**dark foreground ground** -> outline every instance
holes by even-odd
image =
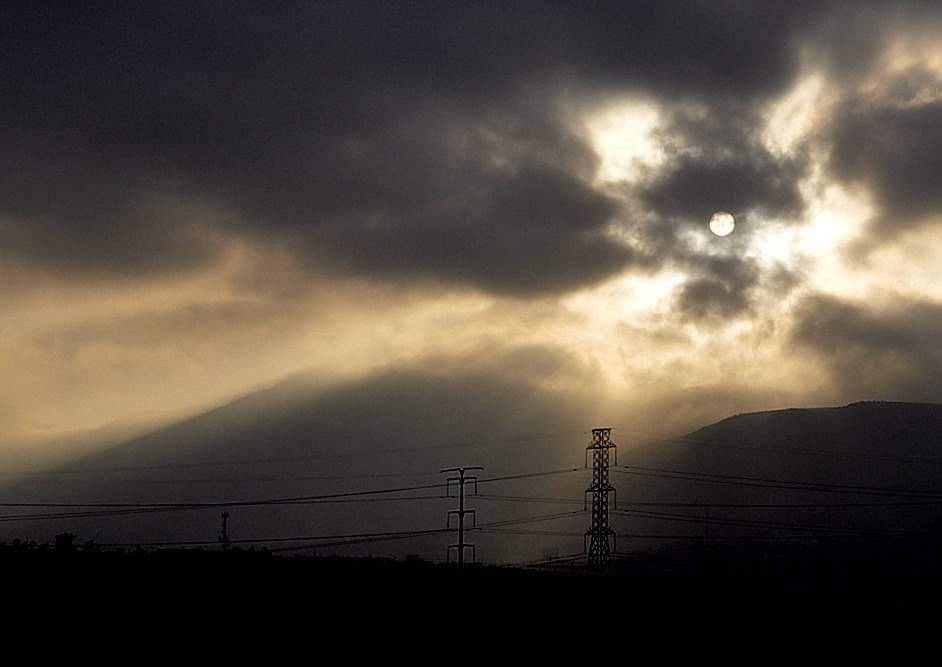
[[[215,605],[216,611],[242,606],[248,609],[304,609],[308,613],[326,613],[338,608],[365,618],[414,614],[415,618],[442,617],[476,608],[531,620],[570,615],[576,619],[595,613],[615,614],[615,618],[662,618],[671,622],[747,617],[753,621],[816,620],[832,624],[863,616],[875,617],[902,612],[935,615],[942,590],[942,575],[933,545],[902,543],[860,551],[845,545],[820,549],[757,555],[719,549],[712,553],[661,552],[618,559],[606,575],[588,576],[580,561],[561,561],[536,569],[471,565],[460,576],[454,565],[411,560],[299,556],[283,557],[263,550],[140,550],[106,551],[77,547],[57,550],[55,546],[7,544],[0,547],[0,571],[4,572],[11,596],[15,588],[45,591],[42,595],[76,604],[96,598],[139,602],[154,600]]]

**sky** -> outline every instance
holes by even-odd
[[[627,409],[662,428],[683,428],[745,410],[880,399],[938,401],[942,392],[942,5],[936,2],[719,1],[521,2],[351,2],[9,3],[0,26],[0,448],[118,424],[164,420],[205,409],[301,372],[330,387],[399,370],[458,377],[477,373]],[[707,224],[717,210],[736,217],[732,235],[713,236]]]

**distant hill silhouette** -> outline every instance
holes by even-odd
[[[649,469],[615,475],[623,508],[656,511],[674,517],[635,516],[621,532],[700,535],[706,538],[766,536],[772,544],[785,544],[789,538],[801,535],[833,539],[840,530],[868,540],[856,546],[865,550],[881,548],[881,531],[933,535],[942,525],[942,405],[886,402],[859,402],[841,407],[778,410],[737,415],[679,437],[619,457],[621,463]],[[635,499],[687,504],[687,506],[632,508],[628,503]]]
[[[869,401],[854,403],[841,407],[789,409],[740,414],[699,429],[685,436],[665,443],[657,456],[704,472],[760,472],[816,481],[905,484],[922,483],[933,485],[942,482],[942,404]]]
[[[707,440],[737,438],[764,447],[798,447],[805,445],[857,455],[872,455],[896,457],[933,457],[942,459],[942,404],[911,403],[882,401],[865,401],[834,408],[790,409],[750,413],[733,416],[690,433],[690,438]]]

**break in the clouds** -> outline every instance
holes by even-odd
[[[870,311],[865,287],[894,282],[893,271],[848,261],[857,247],[877,254],[916,234],[931,255],[930,236],[942,216],[938,179],[942,52],[933,36],[941,18],[934,3],[658,1],[554,5],[543,3],[190,3],[162,7],[144,3],[19,3],[6,7],[0,30],[0,276],[4,283],[0,368],[11,384],[0,388],[0,401],[30,424],[101,422],[110,411],[131,412],[160,407],[191,408],[311,365],[328,379],[450,359],[477,359],[475,367],[556,387],[618,378],[626,402],[652,387],[689,393],[729,383],[768,398],[771,384],[797,389],[815,370],[823,386],[841,375],[810,328],[856,290],[857,316],[834,320],[851,347],[871,329],[917,328],[892,355],[921,360],[920,332],[932,332],[932,318]],[[892,287],[913,303],[937,301],[929,261],[919,273]],[[723,240],[711,236],[705,224],[716,209],[736,215],[736,232]],[[911,381],[897,372],[879,386]],[[838,301],[808,302],[810,291]]]

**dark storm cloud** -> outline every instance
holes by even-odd
[[[709,278],[697,278],[684,283],[677,293],[674,303],[675,308],[681,312],[683,318],[690,320],[727,319],[749,310],[750,304],[747,293],[748,288],[739,283],[722,281]]]
[[[2,43],[0,137],[8,151],[0,187],[0,234],[5,254],[65,275],[170,273],[204,266],[215,258],[213,236],[197,233],[203,227],[283,245],[313,266],[389,279],[445,281],[511,294],[554,293],[590,284],[637,262],[637,253],[605,233],[616,214],[615,202],[589,185],[595,157],[557,116],[557,97],[603,95],[629,91],[708,104],[734,96],[743,107],[784,89],[796,72],[795,35],[816,16],[820,3],[635,2],[559,7],[517,2],[505,7],[470,4],[332,3],[272,6],[226,2],[171,6],[32,3],[7,9],[0,37]],[[794,206],[788,171],[759,152],[715,159],[684,159],[647,193],[653,207],[691,215],[704,203],[664,204],[726,188],[731,207],[756,205],[780,211]],[[170,199],[197,203],[221,212],[217,219],[153,204]]]
[[[98,156],[69,145],[56,145],[39,129],[32,131],[13,131],[0,121],[0,138],[5,148],[5,158],[0,164],[0,190],[4,194],[0,206],[0,262],[27,261],[65,275],[132,277],[136,275],[169,274],[205,264],[217,254],[208,235],[201,233],[199,221],[182,218],[178,192],[152,167],[109,156]]]
[[[908,47],[916,44],[919,39],[934,41],[942,20],[942,6],[935,0],[896,0],[891,3],[884,0],[845,0],[833,3],[808,26],[803,43],[807,58],[830,73],[834,81],[848,84],[851,89],[879,68],[887,53],[894,45]]]
[[[752,305],[752,293],[759,283],[762,276],[760,269],[753,261],[734,256],[713,256],[715,257],[692,258],[690,264],[691,277],[677,289],[673,302],[674,310],[682,319],[692,321],[724,321],[748,312]]]
[[[844,301],[831,297],[820,295],[806,298],[798,307],[792,336],[794,342],[817,353],[830,369],[835,384],[848,396],[874,396],[914,400],[938,401],[942,387],[942,351],[938,345],[942,335],[942,304],[926,301],[901,299],[892,306],[883,308]]]
[[[666,155],[665,166],[651,174],[639,189],[640,200],[657,215],[661,225],[704,224],[716,210],[730,211],[743,223],[755,215],[767,217],[794,217],[801,213],[803,203],[798,185],[808,166],[804,156],[776,156],[763,146],[760,135],[765,120],[750,106],[719,102],[703,108],[676,112],[658,134]]]
[[[474,201],[430,213],[426,218],[391,217],[388,209],[382,213],[378,224],[358,220],[341,229],[329,229],[317,234],[318,239],[329,238],[329,247],[372,276],[413,276],[477,284],[491,291],[521,294],[555,292],[595,282],[630,264],[635,252],[605,236],[605,226],[617,209],[612,201],[560,170],[535,165],[510,174],[497,173],[473,185],[480,190]]]
[[[942,96],[942,83],[937,76],[916,69],[891,82],[889,96],[878,99],[855,99],[845,104],[833,120],[832,146],[830,164],[835,175],[843,181],[862,186],[873,196],[878,210],[873,220],[873,231],[882,237],[895,235],[942,215],[942,190],[939,186],[942,169]]]

